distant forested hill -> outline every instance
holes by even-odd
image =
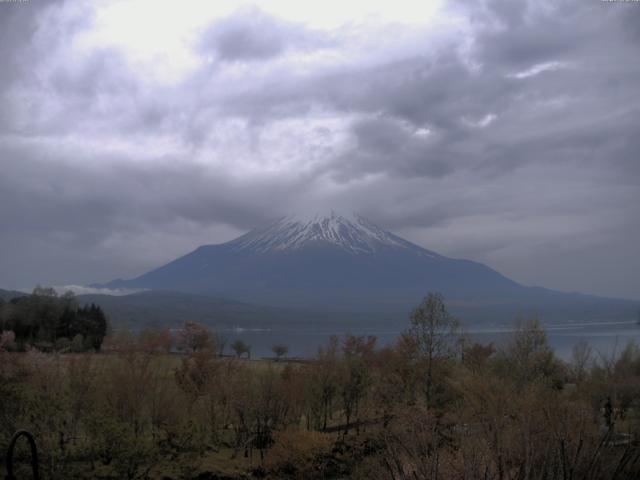
[[[123,296],[116,296],[95,294],[78,296],[78,301],[85,304],[94,303],[103,308],[115,328],[124,327],[135,329],[158,326],[178,327],[188,320],[194,321],[212,326],[233,328],[238,327],[246,328],[303,325],[307,327],[316,325],[324,327],[331,326],[343,326],[359,322],[389,322],[389,315],[365,314],[333,310],[328,307],[324,309],[282,308],[241,302],[225,298],[169,291],[146,291]],[[399,320],[405,322],[407,317],[403,314]]]
[[[26,296],[27,294],[22,292],[0,289],[0,299],[7,301],[11,300],[13,298]]]

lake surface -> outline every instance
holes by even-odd
[[[252,357],[273,357],[271,346],[277,343],[288,344],[290,357],[313,357],[321,345],[326,345],[330,336],[335,334],[341,336],[347,333],[358,335],[375,335],[378,339],[378,346],[392,344],[403,329],[399,327],[384,328],[378,327],[324,328],[299,326],[295,327],[264,328],[256,329],[228,328],[219,330],[229,345],[237,338],[252,346]],[[569,359],[574,345],[583,338],[592,346],[594,354],[609,355],[622,350],[630,340],[640,343],[640,326],[634,321],[603,321],[588,323],[542,324],[547,333],[549,342],[559,357]],[[465,330],[473,340],[484,343],[493,342],[497,345],[505,344],[513,333],[513,327],[501,325],[484,325],[482,326],[466,326]],[[231,352],[228,345],[226,354]]]

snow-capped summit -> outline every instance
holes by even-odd
[[[232,242],[232,248],[237,251],[246,250],[262,253],[270,251],[277,251],[298,250],[305,247],[326,245],[338,247],[353,254],[374,253],[384,249],[406,249],[419,250],[422,255],[437,255],[420,248],[384,230],[357,214],[341,214],[332,210],[325,214],[318,213],[308,216],[297,214],[282,217],[261,228],[255,229],[240,237]]]

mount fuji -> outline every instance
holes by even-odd
[[[404,312],[416,304],[429,291],[441,291],[454,312],[465,317],[493,317],[498,312],[507,317],[534,311],[539,314],[552,312],[554,317],[572,312],[575,319],[586,313],[603,315],[615,311],[617,316],[633,316],[637,306],[632,302],[523,286],[485,265],[473,261],[449,258],[405,240],[379,227],[359,215],[343,215],[333,212],[309,217],[291,216],[280,218],[226,243],[203,246],[165,265],[130,280],[115,280],[101,287],[171,291],[230,298],[255,304],[283,307],[305,307],[355,311]]]

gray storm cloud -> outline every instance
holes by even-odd
[[[225,241],[295,206],[356,210],[382,226],[445,255],[481,260],[520,282],[567,290],[640,299],[640,136],[636,133],[640,119],[640,6],[632,3],[588,2],[450,1],[440,14],[457,22],[418,25],[357,21],[324,31],[247,5],[194,31],[187,50],[194,63],[181,71],[170,62],[142,65],[126,46],[85,41],[99,23],[98,8],[74,2],[0,3],[0,215],[0,288],[22,288],[37,284],[85,284],[135,275],[203,244]]]
[[[200,45],[200,50],[203,55],[213,54],[220,60],[224,62],[245,62],[267,60],[281,55],[288,50],[314,50],[331,44],[330,36],[306,29],[301,25],[280,20],[254,6],[242,8],[232,15],[209,26],[201,36]]]

